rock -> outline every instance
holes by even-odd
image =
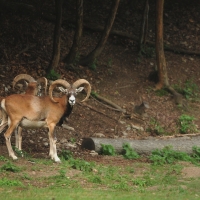
[[[33,140],[29,140],[30,143],[33,144],[34,144],[34,141]]]
[[[69,126],[65,124],[62,124],[62,126],[63,128],[68,130],[75,131],[75,129],[74,128]]]
[[[98,154],[96,151],[92,150],[90,153],[90,155],[95,156],[99,155]]]
[[[106,136],[102,133],[95,133],[94,132],[93,137],[104,137]]]
[[[66,143],[64,144],[66,148],[76,148],[77,147],[76,144],[68,143]]]
[[[42,144],[46,147],[49,145],[48,142],[45,142]]]
[[[61,144],[66,143],[68,143],[68,140],[64,138],[60,140],[60,142]]]

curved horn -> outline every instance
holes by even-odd
[[[91,92],[91,86],[89,82],[87,80],[83,79],[78,79],[80,80],[75,81],[72,86],[72,88],[77,88],[81,85],[84,84],[84,87],[85,85],[87,89],[85,89],[87,92],[87,96],[85,97],[86,98],[81,101],[82,102],[86,101],[89,97]]]
[[[44,84],[44,88],[45,96],[47,94],[46,89],[47,91],[47,79],[45,77],[41,77],[37,79],[37,83],[39,84],[43,83]]]
[[[61,85],[66,88],[70,88],[71,86],[68,82],[62,79],[59,79],[53,82],[52,83],[49,88],[49,95],[50,99],[54,102],[58,102],[55,100],[54,99],[52,95],[52,93],[54,89],[57,85]]]
[[[26,80],[28,82],[36,82],[36,80],[34,78],[27,74],[20,74],[16,76],[13,81],[13,88],[14,88],[17,82],[21,80]]]

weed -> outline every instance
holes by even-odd
[[[27,158],[30,157],[27,152],[23,151],[24,150],[19,150],[17,147],[13,146],[12,145],[13,150],[14,150],[18,157],[23,157]]]
[[[85,161],[80,159],[76,159],[70,158],[69,161],[69,163],[72,168],[86,172],[88,172],[92,171],[92,170],[94,167],[95,166],[94,163]]]
[[[196,146],[195,146],[192,148],[193,152],[191,156],[193,158],[192,163],[194,164],[198,164],[200,161],[200,148]]]
[[[113,184],[111,187],[111,188],[116,189],[128,191],[131,189],[127,182],[125,181],[123,181],[117,184]]]
[[[166,96],[168,93],[165,89],[159,89],[161,90],[157,90],[155,91],[156,95],[162,97],[162,96]]]
[[[89,65],[89,68],[93,69],[91,70],[96,70],[97,66],[97,59],[93,59],[95,60]]]
[[[20,181],[16,180],[10,180],[4,177],[5,178],[0,179],[0,186],[23,186],[23,185]]]
[[[124,144],[123,145],[123,149],[125,153],[123,154],[124,158],[129,159],[136,159],[140,157],[136,151],[134,151],[134,149],[130,147],[130,144],[126,143]]]
[[[61,179],[62,178],[66,177],[66,170],[65,169],[60,169],[59,171]]]
[[[91,92],[91,97],[92,95],[95,99],[98,95],[96,92],[92,91]]]
[[[62,159],[67,160],[68,160],[73,157],[73,155],[71,151],[69,150],[62,150],[60,154],[59,154]]]
[[[0,161],[8,161],[8,159],[3,156],[0,156]]]
[[[74,144],[76,141],[76,139],[72,137],[70,138],[70,142]]]
[[[171,164],[178,160],[191,162],[192,160],[190,156],[186,153],[182,152],[180,152],[173,150],[171,146],[166,146],[168,147],[165,147],[161,150],[157,149],[151,152],[150,159],[153,163],[153,165],[158,165]]]
[[[23,173],[22,176],[22,178],[28,180],[32,180],[32,179],[27,173]]]
[[[184,114],[180,116],[178,120],[179,120],[180,130],[180,132],[184,134],[190,132],[197,132],[197,129],[194,123],[192,122],[196,119],[192,116],[190,116],[188,115]]]
[[[51,70],[50,71],[47,75],[47,78],[51,80],[55,80],[59,78],[60,78],[60,74],[59,74],[54,70],[53,69]]]
[[[180,83],[178,84],[176,84],[173,86],[175,90],[176,90],[180,93],[187,99],[194,99],[198,98],[199,89],[197,85],[192,81],[194,80],[187,80],[184,84],[182,88]]]
[[[164,129],[155,118],[151,118],[150,122],[150,126],[148,127],[147,131],[155,133],[157,135],[161,135],[165,133],[165,130]]]
[[[155,56],[155,48],[144,45],[143,45],[140,51],[139,55],[140,57],[145,56],[147,58],[151,58]]]
[[[109,145],[101,144],[102,150],[101,148],[101,153],[104,155],[109,155],[113,156],[116,155],[114,147],[111,145]]]
[[[0,171],[6,171],[15,172],[19,172],[21,169],[9,161],[3,165],[0,169]]]
[[[100,176],[96,175],[91,177],[90,177],[89,181],[93,183],[102,184],[103,182],[102,178]]]

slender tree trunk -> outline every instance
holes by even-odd
[[[82,33],[83,25],[83,0],[76,0],[77,15],[76,18],[76,31],[74,37],[73,44],[68,55],[67,56],[65,60],[68,64],[76,64],[79,58],[79,50],[81,42]]]
[[[158,90],[164,87],[165,87],[174,95],[175,103],[187,107],[187,105],[183,100],[182,95],[178,93],[169,85],[167,73],[165,56],[164,52],[163,41],[163,16],[164,0],[156,0],[156,58],[157,62],[158,76],[159,80],[157,84],[156,85],[156,90]]]
[[[149,0],[145,0],[144,11],[142,23],[141,30],[141,34],[139,48],[139,52],[141,52],[144,45],[145,45],[146,41],[148,26],[148,21],[149,5]]]
[[[169,86],[167,72],[166,67],[166,63],[164,51],[163,44],[163,16],[164,0],[156,0],[156,57],[158,73],[159,81],[156,85],[156,89],[160,89],[164,87],[165,86]]]
[[[50,65],[47,71],[48,74],[51,70],[53,70],[55,71],[58,65],[60,58],[60,48],[61,36],[60,38],[61,32],[62,16],[62,8],[63,0],[55,0],[56,14],[56,19],[54,31],[53,49],[53,51],[52,60]]]
[[[113,3],[111,9],[110,14],[107,21],[106,25],[102,33],[102,34],[101,38],[96,47],[90,54],[85,57],[86,58],[81,59],[80,64],[85,65],[90,65],[95,62],[95,61],[97,58],[101,53],[104,48],[110,33],[112,26],[114,22],[115,18],[118,8],[120,0],[113,0]]]

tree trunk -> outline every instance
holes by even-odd
[[[81,59],[80,64],[85,65],[90,65],[94,63],[97,58],[101,53],[104,48],[110,33],[112,26],[114,22],[118,7],[120,0],[113,0],[113,5],[112,3],[111,11],[109,16],[105,27],[102,34],[101,38],[96,47],[90,54],[85,57],[86,58]]]
[[[76,26],[76,31],[74,37],[73,44],[68,55],[67,56],[65,60],[67,63],[68,64],[76,64],[79,58],[79,49],[81,42],[82,33],[83,25],[83,0],[77,0],[76,2],[77,6],[75,7],[77,7]]]
[[[182,95],[178,93],[169,85],[167,73],[165,56],[164,52],[163,41],[163,16],[164,0],[156,0],[156,55],[158,75],[159,80],[157,84],[156,85],[156,90],[158,90],[164,87],[165,87],[174,95],[175,103],[181,105],[187,106],[184,102],[183,104]]]
[[[158,149],[160,150],[167,146],[172,146],[174,150],[187,153],[190,154],[192,153],[192,148],[195,146],[199,146],[200,135],[195,135],[193,136],[187,136],[170,138],[162,139],[155,138],[139,140],[126,139],[120,138],[116,139],[106,138],[83,138],[83,140],[81,146],[84,149],[93,150],[99,153],[101,152],[101,144],[108,145],[112,145],[115,149],[118,154],[123,153],[123,145],[124,143],[128,143],[132,149],[134,149],[137,153],[146,155],[150,155],[152,151]]]
[[[149,0],[145,0],[144,11],[142,23],[141,30],[141,34],[140,34],[141,36],[140,38],[139,49],[140,54],[146,42],[147,33],[148,27],[148,21],[149,5]]]
[[[160,89],[164,87],[169,85],[168,80],[167,72],[166,67],[166,63],[164,51],[163,44],[163,14],[164,0],[156,0],[156,56],[157,66],[159,81],[156,85],[156,89]]]
[[[62,16],[62,8],[63,0],[55,0],[56,14],[56,19],[54,31],[53,49],[53,51],[52,60],[50,65],[47,71],[48,74],[51,70],[53,70],[55,71],[58,65],[60,58],[60,48],[61,36],[60,38],[61,32]]]

